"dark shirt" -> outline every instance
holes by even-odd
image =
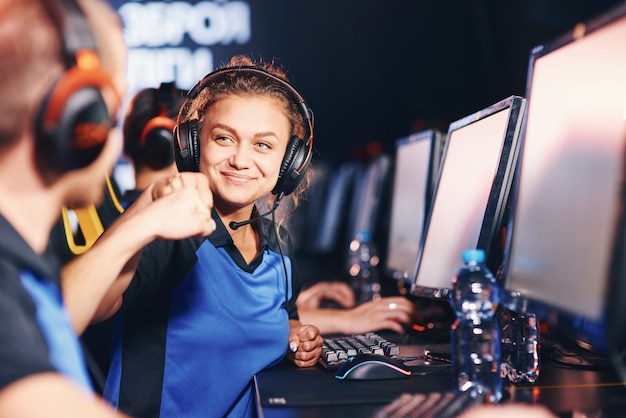
[[[4,217],[0,216],[0,318],[0,389],[22,378],[35,374],[50,372],[58,372],[66,376],[85,389],[86,392],[91,392],[91,386],[79,341],[70,323],[63,303],[57,266],[45,257],[36,254]]]

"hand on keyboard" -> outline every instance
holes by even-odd
[[[303,323],[312,323],[317,325],[321,333],[326,335],[339,333],[346,334],[362,334],[368,332],[376,332],[380,330],[391,330],[400,334],[404,334],[407,327],[414,323],[419,322],[419,314],[413,302],[407,298],[402,296],[385,297],[363,303],[357,306],[350,306],[350,298],[345,298],[339,289],[345,289],[347,284],[334,284],[332,293],[322,293],[327,291],[320,291],[316,288],[311,288],[302,292],[298,298],[297,303],[300,318]],[[339,309],[332,309],[322,308],[320,304],[322,300],[333,300],[337,304],[344,307]],[[324,299],[320,298],[325,294]]]

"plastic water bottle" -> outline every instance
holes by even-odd
[[[351,286],[355,293],[355,300],[358,305],[381,297],[381,286],[378,271],[378,267],[380,260],[375,243],[371,239],[371,234],[367,231],[359,231],[349,245],[349,251],[347,263],[347,268],[350,279]]]
[[[454,385],[456,391],[460,392],[471,390],[472,395],[487,403],[498,403],[502,397],[502,380],[500,376],[501,334],[495,315],[500,299],[501,292],[494,277],[484,263],[485,255],[484,250],[468,250],[463,252],[464,265],[453,279],[450,300],[451,306],[457,316],[452,328],[451,333]]]

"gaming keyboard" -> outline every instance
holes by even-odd
[[[349,358],[363,353],[380,355],[396,359],[400,357],[400,348],[394,343],[389,341],[376,333],[368,333],[349,336],[325,337],[322,349],[322,354],[319,361],[322,366],[327,369],[334,369],[347,362]]]
[[[373,416],[375,418],[407,418],[411,417],[430,418],[452,418],[457,416],[468,409],[474,406],[480,405],[480,402],[471,390],[459,393],[455,393],[451,391],[447,392],[415,393],[403,393],[387,405],[378,410]]]

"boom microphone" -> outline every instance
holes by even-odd
[[[229,227],[234,231],[238,229],[243,226],[247,225],[273,213],[277,209],[279,204],[282,197],[281,193],[276,199],[271,210],[265,213],[245,221],[238,222],[232,221],[229,223]]]

